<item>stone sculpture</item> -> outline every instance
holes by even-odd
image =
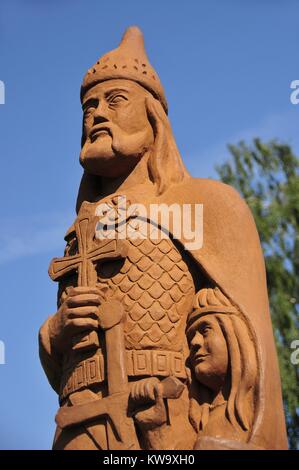
[[[60,408],[56,417],[57,427],[53,449],[279,449],[287,447],[279,374],[268,305],[264,263],[255,224],[247,206],[231,187],[212,180],[192,178],[185,169],[176,145],[167,115],[168,107],[163,88],[145,53],[142,34],[137,27],[131,27],[126,32],[118,48],[104,55],[85,75],[81,89],[81,98],[84,116],[80,161],[84,169],[77,201],[77,218],[65,236],[66,246],[64,256],[53,260],[49,269],[50,278],[58,282],[58,311],[43,324],[40,331],[40,358],[49,382],[59,396]],[[190,217],[196,218],[196,204],[203,207],[203,243],[192,245],[186,231],[186,219],[179,210],[188,207]],[[153,206],[171,209],[167,228],[164,222],[151,216]]]

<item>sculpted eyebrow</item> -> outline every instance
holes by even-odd
[[[109,90],[105,93],[105,97],[107,97],[115,93],[122,92],[128,93],[128,90],[123,88],[114,88],[110,90]]]
[[[206,321],[201,322],[199,326],[199,328],[205,328],[207,326],[211,326],[211,322],[208,321],[208,320],[204,320]]]
[[[105,97],[106,98],[112,95],[112,94],[122,92],[122,93],[126,93],[130,92],[126,89],[124,88],[112,88],[114,89],[107,90],[104,95]],[[91,97],[85,101],[82,105],[83,111],[87,107],[91,105],[97,105],[99,99]]]

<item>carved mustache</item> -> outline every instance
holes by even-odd
[[[106,124],[101,124],[93,127],[90,132],[89,135],[91,142],[94,142],[96,139],[97,135],[101,132],[106,131],[112,138],[113,136],[111,127]]]

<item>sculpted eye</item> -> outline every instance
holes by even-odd
[[[91,105],[89,106],[87,106],[84,110],[84,116],[87,117],[92,113],[94,112],[95,108],[95,106]]]
[[[203,336],[205,336],[209,334],[209,330],[213,329],[209,326],[205,326],[202,330],[201,332]]]
[[[110,105],[115,105],[124,101],[128,101],[127,97],[121,94],[115,94],[117,95],[112,95],[108,100]]]
[[[95,110],[98,104],[98,100],[94,99],[91,99],[84,103],[83,108],[84,118],[90,116]]]

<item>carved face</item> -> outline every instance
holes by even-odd
[[[198,381],[205,385],[213,390],[217,390],[224,382],[228,369],[228,354],[226,341],[219,324],[216,318],[211,315],[206,315],[189,328],[187,333],[190,349],[190,359],[192,368]]]
[[[150,93],[141,86],[130,80],[117,79],[105,81],[96,85],[85,93],[83,104],[84,119],[83,126],[85,141],[80,154],[80,161],[83,167],[92,174],[110,177],[116,177],[124,175],[130,171],[154,142],[153,131],[146,112],[145,99]]]

